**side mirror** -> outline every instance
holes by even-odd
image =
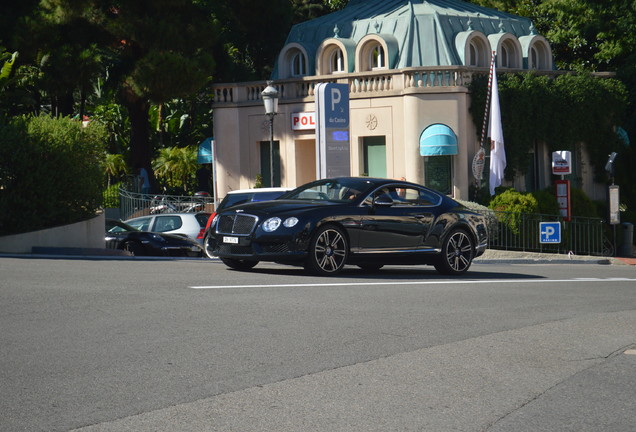
[[[383,207],[390,207],[394,204],[394,200],[387,194],[383,194],[375,198],[374,202],[374,206]]]

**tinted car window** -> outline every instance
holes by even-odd
[[[384,196],[393,200],[395,206],[430,206],[439,204],[441,197],[435,193],[414,187],[407,186],[403,187],[399,185],[392,185],[383,187],[377,190],[366,198],[362,204],[370,206],[373,204],[373,199],[376,199],[381,196]]]
[[[228,194],[222,201],[219,206],[217,210],[223,209],[231,206],[249,202],[253,194],[249,193],[241,194],[243,193],[238,193],[236,194]]]
[[[195,215],[195,217],[198,222],[200,227],[205,227],[210,216],[210,213],[199,213]]]
[[[177,216],[157,216],[154,228],[154,231],[159,232],[163,232],[175,230],[181,228],[182,224],[181,217]]]
[[[370,183],[363,179],[340,179],[320,180],[300,187],[282,196],[281,199],[318,200],[322,200],[336,202],[349,202],[355,200],[370,188]]]

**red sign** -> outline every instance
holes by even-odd
[[[556,180],[555,183],[556,192],[556,196],[558,203],[560,213],[564,220],[565,221],[571,221],[570,189],[570,180]]]
[[[316,128],[315,117],[315,113],[311,112],[303,112],[299,113],[291,113],[292,127],[293,130],[312,130]]]

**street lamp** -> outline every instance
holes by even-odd
[[[274,117],[278,112],[278,99],[279,93],[277,89],[272,85],[273,81],[267,81],[267,87],[262,91],[261,96],[263,100],[266,115],[269,117],[270,143],[270,187],[274,187],[274,166],[273,159],[274,161],[273,140],[273,121]]]

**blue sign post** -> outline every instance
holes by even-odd
[[[547,243],[561,243],[561,222],[540,222],[540,243],[544,244]]]
[[[349,104],[349,88],[348,84],[320,83],[315,87],[316,101],[317,145],[316,144],[317,178],[325,178],[350,175]]]

